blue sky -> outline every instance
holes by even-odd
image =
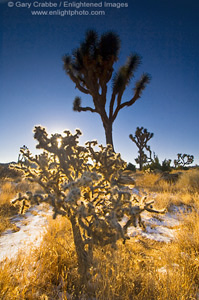
[[[121,110],[114,124],[113,135],[115,150],[121,153],[123,158],[128,162],[134,163],[137,156],[137,148],[128,137],[130,133],[134,134],[137,126],[142,126],[154,133],[154,137],[150,140],[149,144],[161,161],[167,158],[175,159],[178,153],[184,153],[193,154],[195,158],[194,164],[199,164],[199,137],[198,133],[199,123],[199,39],[199,2],[195,0],[153,0],[105,1],[113,3],[128,3],[128,8],[113,8],[105,9],[105,16],[31,16],[31,8],[16,7],[16,3],[32,3],[36,1],[13,1],[13,7],[8,7],[8,1],[0,0],[0,138],[1,142],[0,153],[0,162],[6,162],[17,160],[20,147],[25,144],[34,152],[35,144],[32,131],[35,125],[43,125],[50,133],[61,132],[67,128],[73,132],[79,127],[83,133],[81,144],[88,140],[97,139],[99,143],[105,144],[105,137],[101,121],[98,115],[87,112],[77,113],[72,110],[73,99],[77,96],[81,96],[83,105],[92,105],[91,98],[78,91],[68,77],[64,74],[62,59],[63,55],[71,52],[83,39],[87,29],[93,28],[100,34],[112,30],[120,35],[121,43],[121,49],[118,62],[115,66],[115,70],[126,61],[128,55],[135,52],[142,56],[142,63],[135,76],[136,80],[144,71],[151,74],[152,80],[143,93],[142,97],[132,106]],[[125,94],[124,100],[129,100],[132,96],[133,80]],[[54,0],[50,2],[60,4],[59,0]],[[85,2],[99,3],[104,1],[90,1]],[[46,2],[39,0],[38,3]]]

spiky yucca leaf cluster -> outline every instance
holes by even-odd
[[[87,85],[83,78],[83,71],[89,67],[95,68],[97,73],[96,76],[98,76],[101,80],[103,75],[106,71],[111,72],[112,64],[117,61],[120,47],[120,40],[117,34],[110,32],[103,34],[99,39],[97,32],[93,30],[86,31],[85,39],[78,48],[73,51],[72,56],[66,54],[63,59],[64,63],[64,68],[73,81],[75,75],[76,79],[81,71],[82,73],[82,77],[78,78],[82,85]],[[106,70],[103,69],[106,65]]]

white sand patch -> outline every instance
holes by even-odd
[[[150,213],[145,211],[141,215],[143,221],[144,221],[146,228],[145,232],[139,227],[130,227],[128,230],[128,235],[134,237],[132,236],[136,236],[140,235],[153,240],[161,242],[169,242],[175,238],[175,234],[176,232],[179,228],[181,224],[180,218],[180,214],[175,212],[179,212],[180,208],[174,206],[174,210],[171,212],[166,213],[162,215],[154,215],[156,214],[151,215]]]
[[[44,211],[44,206],[41,204],[32,208],[27,211],[25,215],[16,217],[12,220],[19,229],[18,233],[11,230],[7,230],[0,238],[0,261],[7,259],[5,258],[12,259],[16,255],[18,251],[23,251],[27,252],[31,248],[39,246],[42,240],[43,234],[45,233],[46,229],[47,220],[47,216],[52,215],[52,207],[48,211]]]
[[[131,189],[131,193],[133,194],[137,194],[136,195],[140,196],[140,193],[138,189],[134,187],[134,188]]]

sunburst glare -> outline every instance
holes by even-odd
[[[58,138],[57,139],[57,145],[59,149],[62,145],[62,138],[60,137]]]

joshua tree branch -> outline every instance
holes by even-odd
[[[84,88],[80,83],[76,76],[75,76],[71,70],[70,71],[69,69],[68,74],[73,82],[76,84],[76,88],[77,88],[82,92],[86,94],[90,94],[89,90]]]
[[[109,119],[111,119],[113,115],[113,109],[115,101],[116,95],[117,94],[113,92],[112,95],[109,108]]]
[[[101,91],[102,89],[101,96],[101,102],[104,108],[106,104],[106,97],[107,91],[107,87],[106,83],[105,83],[101,85]]]
[[[134,104],[140,97],[141,96],[137,93],[135,93],[134,97],[130,100],[118,105],[117,106],[113,115],[113,121],[115,120],[117,116],[119,111],[124,107],[126,106],[130,106]]]
[[[97,110],[90,107],[79,107],[78,111],[80,112],[83,111],[89,111],[93,113],[97,113],[98,111]]]

